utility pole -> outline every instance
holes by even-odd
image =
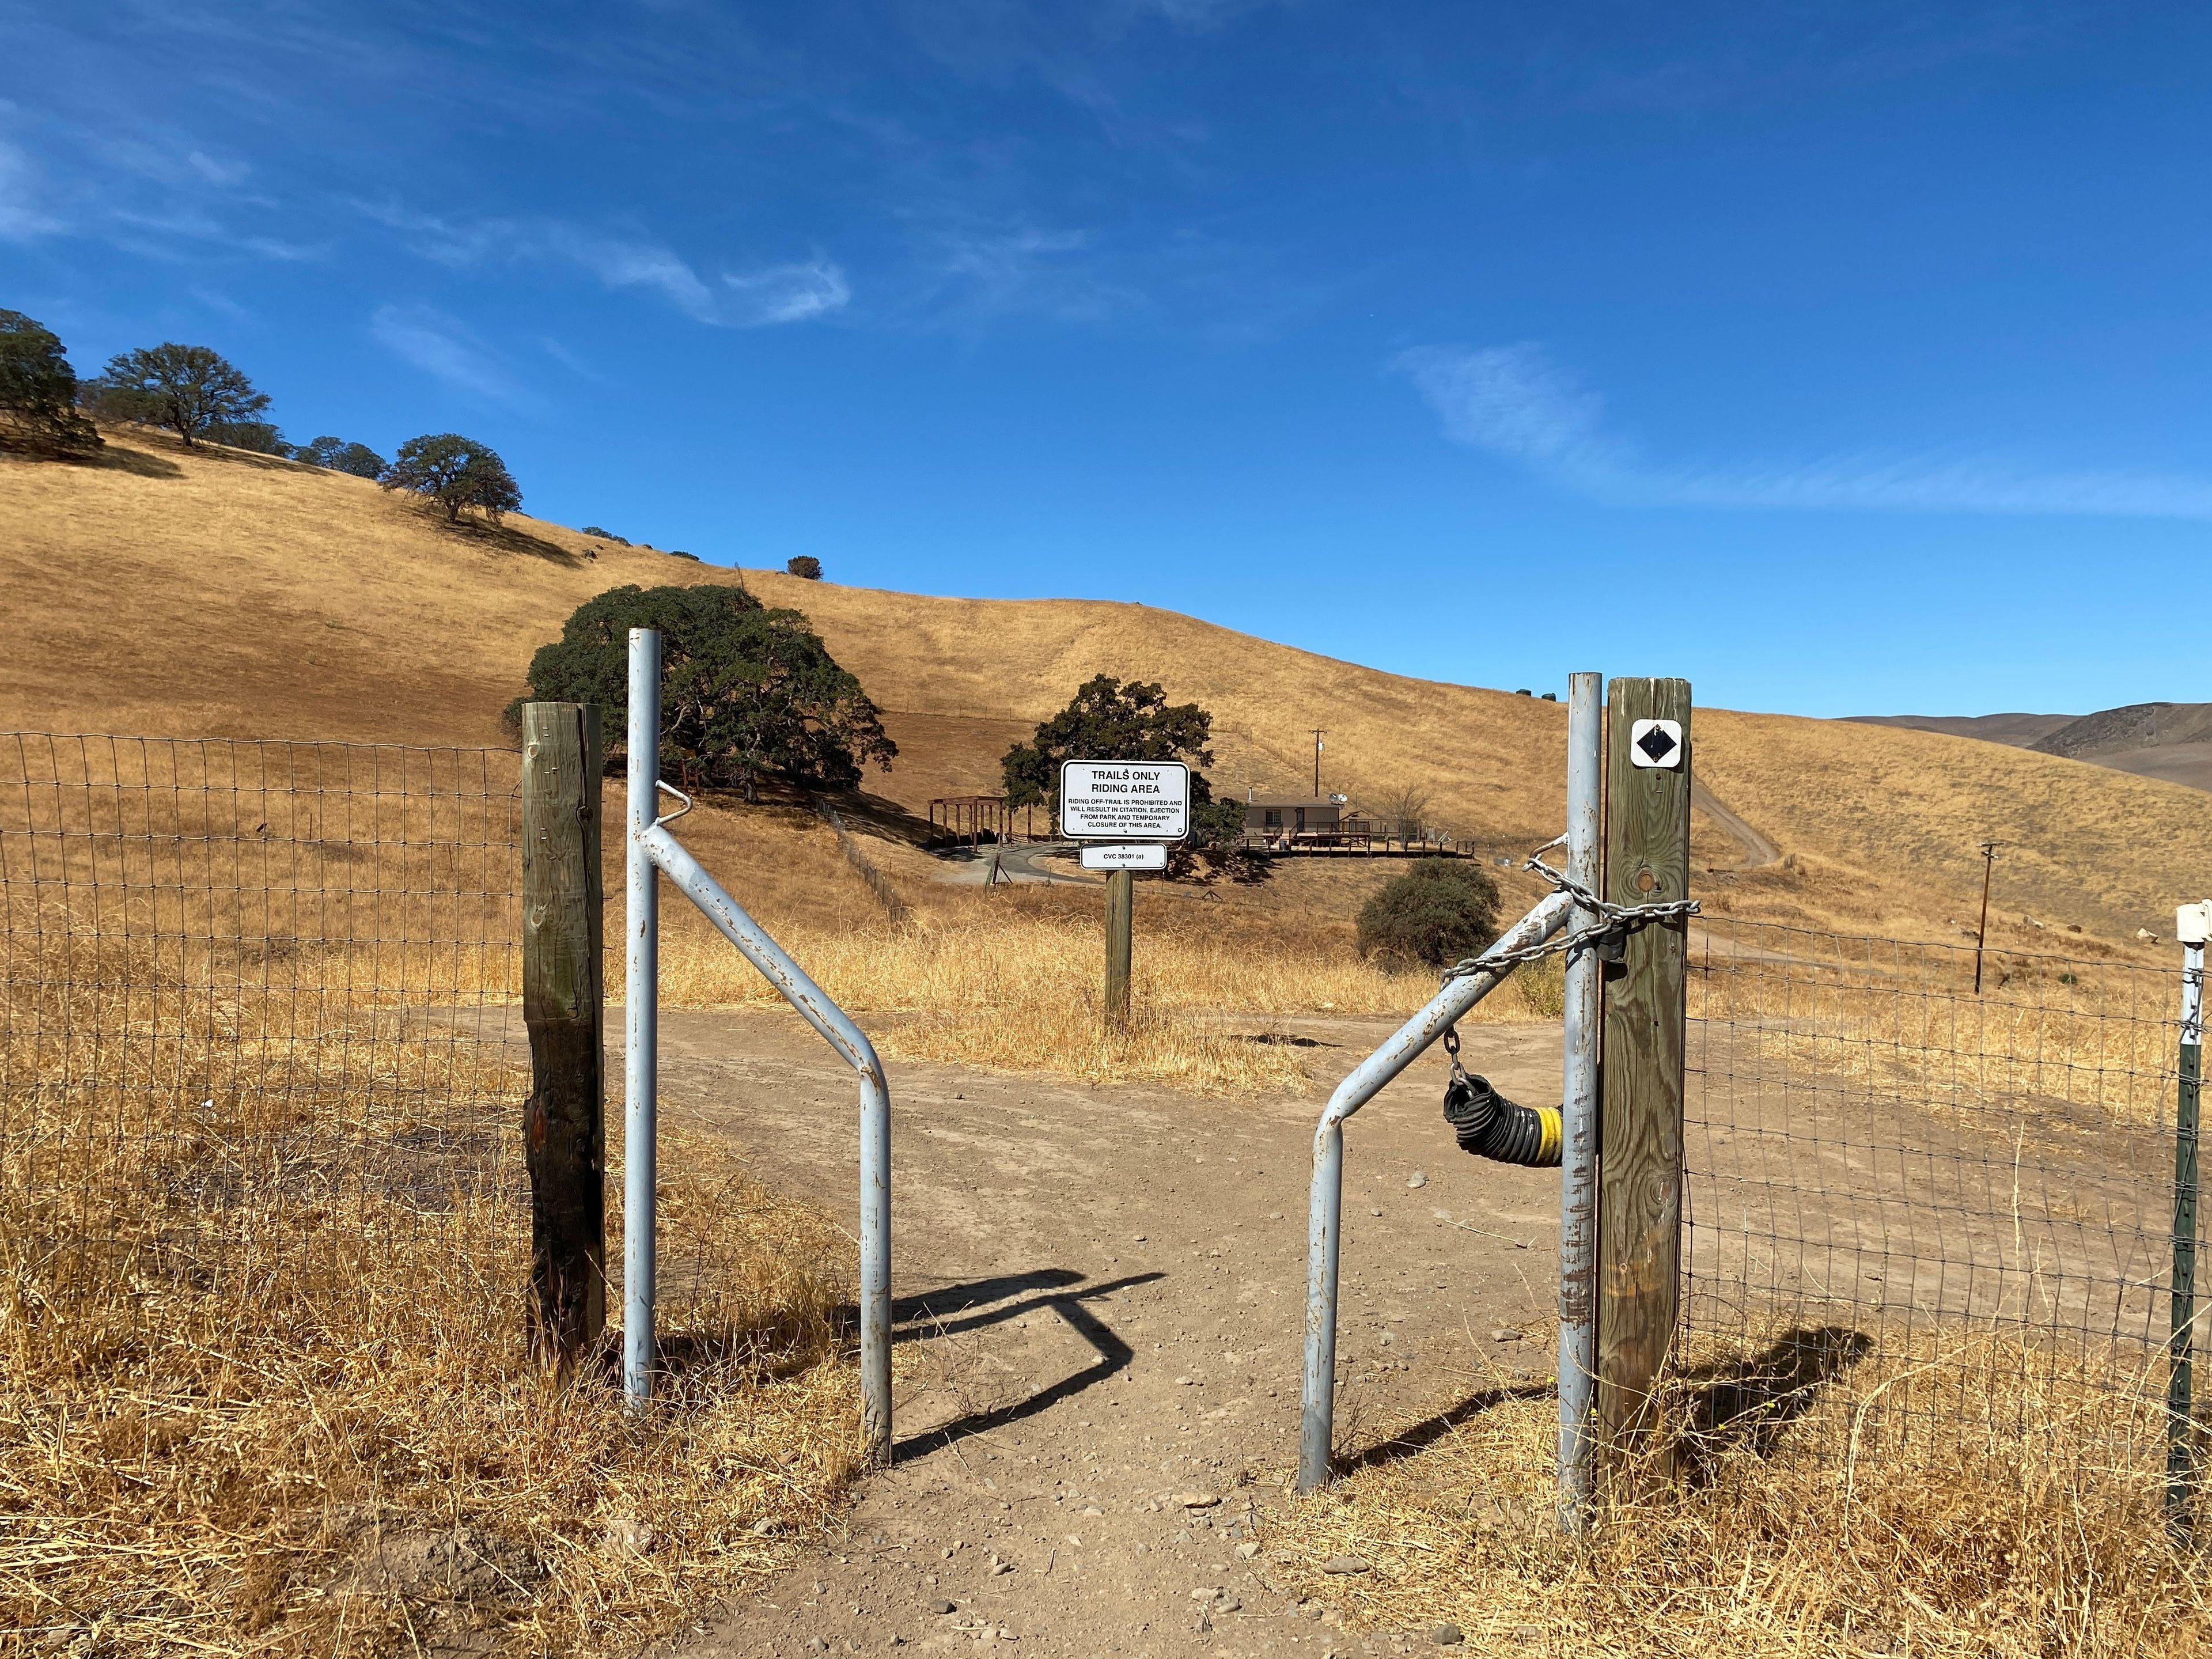
[[[1315,750],[1313,796],[1317,801],[1321,797],[1321,774],[1322,755],[1323,747],[1322,739],[1325,729],[1313,728],[1312,732],[1316,740]]]
[[[1985,860],[1984,884],[1982,897],[1979,925],[1978,928],[1974,994],[1979,995],[1982,992],[1984,957],[1989,900],[1995,854],[1999,843],[1993,839],[1981,844],[1980,850]]]

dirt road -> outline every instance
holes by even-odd
[[[1778,861],[1783,854],[1774,843],[1712,794],[1702,781],[1692,778],[1692,805],[1705,812],[1723,831],[1737,841],[1744,854],[1743,869],[1753,870],[1767,867]]]
[[[757,1599],[719,1609],[672,1650],[696,1656],[784,1656],[1001,1644],[1020,1656],[1354,1655],[1427,1644],[1426,1633],[1347,1633],[1270,1591],[1264,1537],[1253,1537],[1249,1500],[1294,1462],[1310,1134],[1325,1091],[1388,1027],[1367,1020],[1278,1022],[1273,1031],[1314,1045],[1310,1097],[1249,1103],[1201,1101],[1147,1087],[1094,1088],[927,1065],[893,1066],[895,1283],[900,1335],[895,1467],[865,1481],[846,1528]],[[1363,1445],[1488,1388],[1550,1377],[1558,1176],[1482,1164],[1458,1152],[1440,1123],[1440,1054],[1388,1091],[1349,1126],[1340,1437]],[[663,1093],[669,1118],[726,1132],[771,1185],[817,1196],[851,1220],[856,1164],[850,1076],[797,1020],[783,1015],[663,1013]],[[1470,1027],[1468,1060],[1523,1099],[1558,1100],[1557,1028]]]

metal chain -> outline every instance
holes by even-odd
[[[1565,843],[1564,834],[1530,854],[1522,867],[1550,878],[1556,890],[1568,894],[1581,907],[1596,914],[1601,921],[1590,927],[1511,951],[1467,957],[1444,971],[1442,982],[1480,971],[1501,971],[1554,954],[1575,951],[1616,935],[1624,936],[1652,923],[1701,914],[1698,902],[1692,898],[1624,906],[1606,901],[1541,860],[1540,854]]]

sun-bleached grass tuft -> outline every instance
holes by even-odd
[[[1458,1412],[1438,1436],[1352,1449],[1351,1474],[1316,1495],[1275,1500],[1263,1517],[1266,1575],[1277,1587],[1356,1624],[1423,1633],[1446,1621],[1462,1627],[1469,1652],[1560,1656],[1612,1652],[1704,1659],[1856,1659],[1867,1655],[2175,1656],[2203,1652],[2212,1638],[2212,1577],[2169,1541],[2160,1506],[2163,1474],[2160,1414],[2126,1368],[2056,1367],[2015,1336],[1930,1337],[1910,1352],[1867,1356],[1800,1415],[1711,1428],[1710,1389],[1677,1388],[1676,1419],[1704,1403],[1706,1432],[1685,1446],[1681,1480],[1602,1507],[1585,1541],[1563,1542],[1553,1524],[1556,1396],[1544,1385],[1498,1386],[1488,1408]],[[1978,1376],[1978,1413],[1905,1425],[1917,1387],[1942,1388],[1943,1411],[1954,1413],[1960,1367]],[[1329,1557],[1356,1557],[1368,1571],[1323,1572]]]

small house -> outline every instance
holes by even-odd
[[[1367,837],[1371,829],[1362,814],[1342,796],[1280,797],[1250,795],[1246,803],[1244,826],[1246,836],[1270,842],[1333,844],[1344,837]]]

